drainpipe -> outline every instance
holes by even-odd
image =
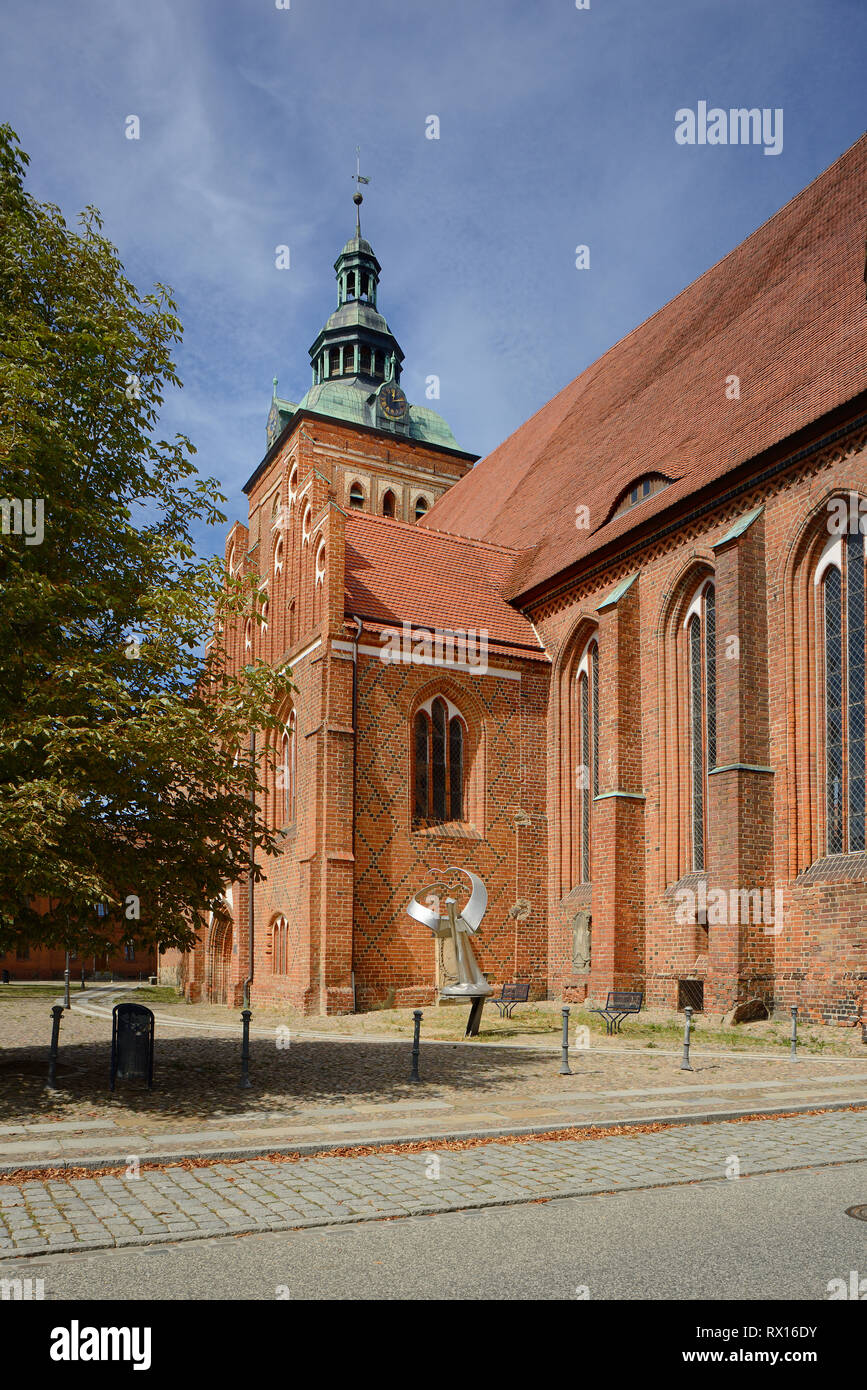
[[[250,869],[248,887],[248,926],[249,954],[248,975],[243,984],[243,1009],[250,1009],[250,990],[254,973],[254,879],[253,870],[255,855],[255,811],[256,807],[255,792],[255,771],[256,739],[255,730],[251,729],[249,738],[251,783],[250,798],[251,809],[250,830]]]
[[[352,786],[352,803],[351,807],[352,823],[353,882],[352,908],[354,924],[355,855],[356,845],[356,796],[357,774],[357,736],[358,674],[357,670],[358,644],[363,626],[362,620],[353,614],[352,619],[357,626],[353,642],[352,707],[353,749]],[[353,1013],[357,1012],[357,1006],[355,972],[353,968],[352,975]]]

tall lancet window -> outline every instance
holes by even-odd
[[[466,727],[460,712],[445,699],[438,696],[421,707],[415,717],[413,729],[414,775],[413,819],[415,823],[433,824],[460,821],[465,819],[465,757]]]
[[[685,619],[688,678],[688,707],[690,775],[690,835],[693,870],[703,870],[706,866],[707,824],[707,774],[716,764],[716,654],[715,591],[711,581],[705,581],[695,595]]]
[[[573,844],[573,876],[578,883],[589,883],[591,879],[591,845],[592,801],[598,793],[598,645],[595,639],[587,645],[579,661],[575,678],[573,705],[573,747],[576,766],[575,773],[573,812],[574,839]]]
[[[824,796],[827,854],[865,851],[865,603],[864,538],[859,531],[829,540],[814,576],[819,596],[819,618],[822,635],[824,756],[820,776]]]

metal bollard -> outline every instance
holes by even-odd
[[[57,1089],[56,1084],[56,1068],[58,1057],[59,1033],[62,1014],[64,1010],[61,1005],[53,1005],[52,1010],[52,1033],[50,1049],[47,1089],[52,1091]]]
[[[86,968],[82,967],[81,972],[81,986],[80,984],[81,991],[84,991],[86,987],[85,982],[85,969]]]
[[[249,1032],[251,1013],[250,1009],[243,1009],[242,1014],[242,1072],[240,1085],[241,1089],[251,1088],[251,1082],[249,1078],[249,1058],[250,1054],[249,1041]]]
[[[561,1011],[562,1015],[562,1049],[561,1066],[558,1074],[563,1075],[573,1075],[572,1071],[569,1065],[569,1022],[570,1008],[567,1006],[563,1006]]]
[[[693,1010],[691,1006],[686,1006],[684,1011],[685,1013],[685,1027],[683,1045],[683,1051],[681,1069],[691,1071],[695,1070],[691,1067],[689,1054],[690,1046],[690,1036]]]
[[[420,1082],[419,1069],[420,1039],[420,1030],[423,1011],[418,1009],[413,1011],[414,1029],[410,1082]]]
[[[797,1060],[797,1028],[798,1006],[791,1006],[792,1029],[791,1030],[791,1060]]]

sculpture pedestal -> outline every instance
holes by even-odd
[[[465,1037],[474,1037],[478,1035],[483,1009],[487,995],[480,995],[473,999],[466,1030]]]

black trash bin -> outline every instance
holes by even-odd
[[[153,1079],[154,1037],[154,1016],[152,1011],[142,1005],[131,1003],[122,1003],[114,1006],[112,1017],[111,1069],[110,1090],[114,1091],[116,1079],[126,1080],[141,1079],[146,1080],[148,1087],[152,1089]]]

